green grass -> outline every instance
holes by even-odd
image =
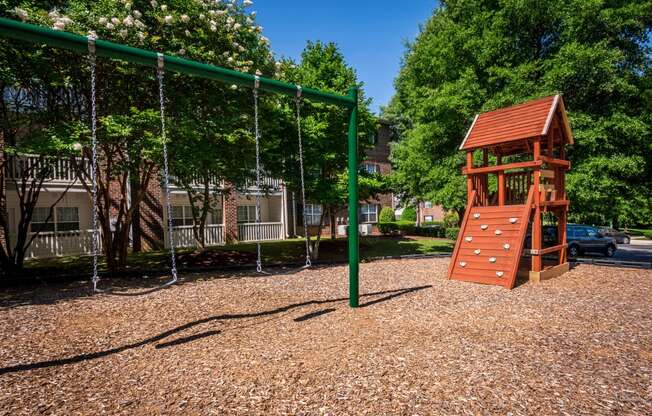
[[[454,241],[443,239],[420,237],[362,237],[360,243],[360,255],[362,260],[378,257],[453,252]],[[255,261],[256,243],[243,243],[232,245],[211,247],[202,252],[191,249],[177,249],[179,269],[207,266],[234,265],[253,265]],[[302,262],[305,254],[305,243],[303,238],[262,243],[263,262],[268,263],[285,263]],[[25,263],[27,274],[34,272],[67,273],[91,270],[91,257],[70,256],[58,258],[30,260]],[[169,262],[169,252],[165,251],[129,254],[127,270],[145,270],[166,268]],[[326,240],[321,240],[319,261],[328,262],[347,261],[347,239]],[[101,257],[99,268],[102,272],[107,269],[105,263]]]

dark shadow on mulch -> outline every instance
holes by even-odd
[[[292,304],[266,311],[235,314],[226,314],[209,317],[190,322],[140,341],[102,351],[82,354],[70,357],[25,364],[21,364],[0,368],[0,375],[38,369],[54,367],[83,362],[100,358],[140,347],[160,341],[168,337],[199,325],[211,322],[235,320],[270,316],[280,314],[291,310],[308,306],[319,305],[348,301],[348,298],[336,298],[338,299],[314,300]],[[375,292],[361,295],[362,298],[383,295],[388,295],[379,299],[373,300],[359,306],[368,307],[403,295],[433,287],[431,285],[424,285],[415,287]],[[223,331],[210,331],[194,335],[160,344],[155,347],[160,349],[179,345],[205,337],[219,334]],[[308,321],[309,317],[298,322]]]

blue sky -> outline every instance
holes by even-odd
[[[256,10],[258,23],[264,27],[264,34],[271,39],[272,48],[277,55],[298,59],[303,48],[308,40],[332,41],[338,44],[348,63],[356,69],[359,79],[365,83],[366,94],[373,98],[372,110],[377,111],[380,105],[386,105],[393,94],[393,80],[397,75],[406,40],[412,40],[418,33],[419,24],[425,22],[436,5],[436,0],[408,0],[404,1],[388,0],[323,0],[319,1],[279,0],[255,0],[251,10]]]

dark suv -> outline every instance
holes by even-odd
[[[594,253],[601,253],[608,257],[612,257],[617,249],[616,242],[614,238],[603,235],[597,228],[583,225],[568,224],[567,229],[568,257],[574,258],[581,254],[589,252]]]

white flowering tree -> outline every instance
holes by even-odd
[[[9,1],[2,15],[53,28],[108,40],[248,72],[260,71],[265,75],[273,75],[274,67],[268,41],[257,24],[251,1],[205,1],[199,0],[149,1],[69,0],[56,9],[44,9],[30,1]],[[99,180],[99,216],[103,233],[103,245],[109,268],[115,270],[125,266],[131,226],[148,183],[158,179],[156,166],[160,163],[160,127],[154,114],[158,108],[158,91],[154,71],[123,62],[98,60],[98,97],[100,156],[107,168]],[[179,184],[186,188],[195,207],[197,223],[204,222],[214,189],[211,182],[222,178],[239,184],[245,175],[242,162],[243,152],[251,143],[251,91],[177,74],[166,74],[167,111],[173,164],[171,169]],[[37,51],[32,44],[16,45],[4,58],[8,64],[14,54],[25,54],[29,63],[20,68],[10,65],[9,71],[28,71],[35,67],[53,65],[59,68],[64,87],[79,103],[80,114],[69,114],[66,133],[58,133],[57,139],[70,148],[76,140],[84,145],[83,155],[88,156],[88,129],[89,75],[86,61],[62,51]],[[79,176],[85,186],[90,186],[87,173],[80,169]],[[197,179],[208,192],[197,192]],[[227,144],[240,152],[222,151]],[[116,188],[120,196],[115,198]]]

